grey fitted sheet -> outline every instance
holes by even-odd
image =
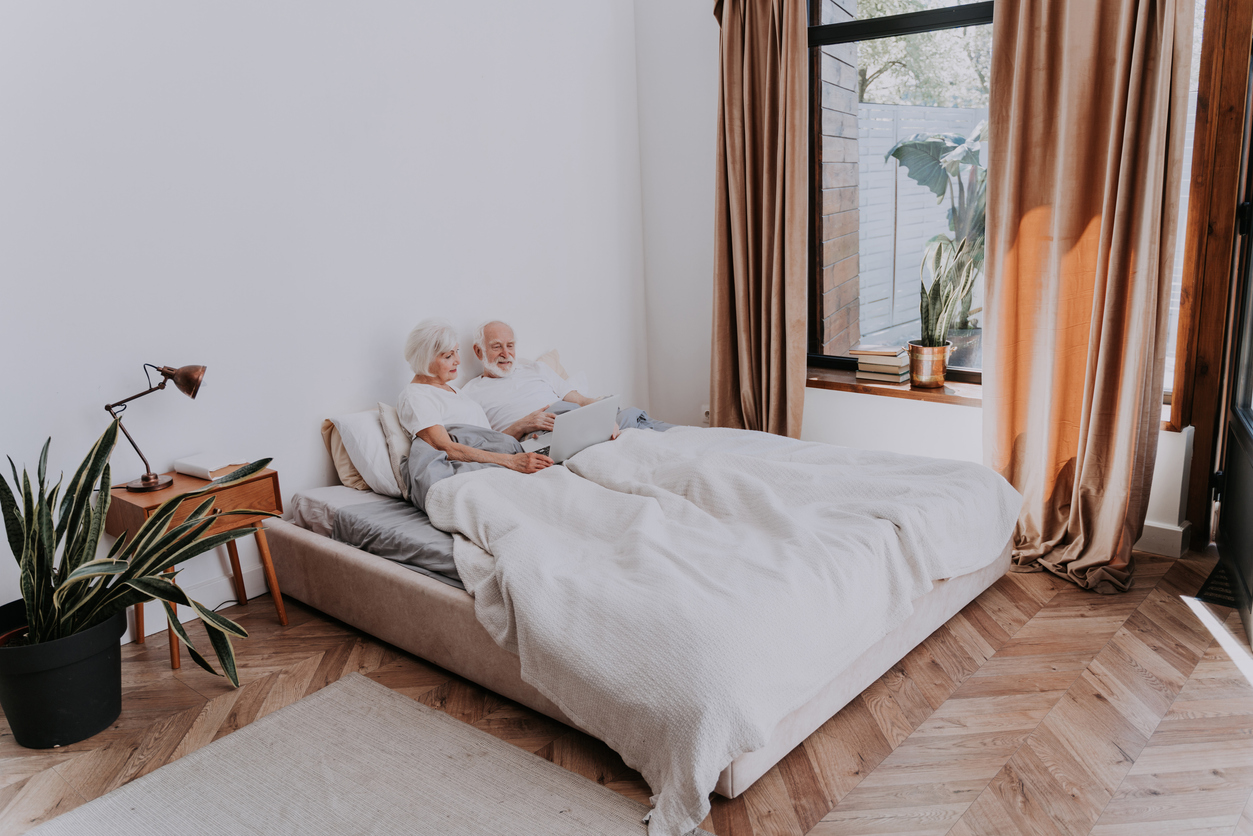
[[[404,500],[389,499],[381,502],[372,502],[340,508],[336,514],[332,529],[332,538],[377,556],[394,561],[406,567],[463,590],[453,557],[453,540],[450,534],[434,527],[425,513]]]
[[[452,536],[435,528],[423,512],[404,501],[341,486],[307,489],[294,494],[288,504],[292,522],[301,527],[352,546],[459,589],[465,589],[456,572],[452,554]]]

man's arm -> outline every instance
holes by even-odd
[[[533,367],[540,377],[552,388],[554,396],[558,396],[564,401],[575,404],[581,407],[592,403],[597,399],[585,397],[573,389],[566,391],[567,387],[566,381],[544,363],[536,362]],[[565,391],[564,395],[557,394]]]
[[[549,457],[535,453],[504,454],[486,451],[454,442],[443,426],[436,424],[417,432],[417,436],[431,446],[445,453],[450,460],[496,464],[523,473],[532,473],[552,465],[553,461]]]
[[[502,431],[511,436],[521,441],[527,434],[538,432],[547,432],[553,430],[555,415],[546,412],[550,404],[519,419]]]

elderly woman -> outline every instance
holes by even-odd
[[[400,422],[406,430],[447,455],[450,460],[497,464],[524,473],[532,473],[552,465],[550,457],[535,453],[506,454],[489,452],[454,442],[444,427],[448,424],[469,424],[491,429],[481,405],[458,392],[451,384],[458,374],[459,350],[455,331],[446,323],[436,320],[426,320],[413,329],[406,340],[405,357],[416,374],[400,394],[397,407]],[[542,410],[524,417],[505,431],[517,439],[540,428]]]

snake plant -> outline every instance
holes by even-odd
[[[67,637],[101,623],[130,606],[155,599],[162,602],[174,630],[198,666],[217,674],[206,658],[196,650],[183,626],[175,616],[174,604],[190,607],[203,623],[225,676],[238,687],[238,676],[230,636],[247,637],[244,628],[190,598],[171,581],[176,572],[165,572],[189,559],[254,531],[250,527],[204,536],[222,515],[274,516],[265,511],[237,510],[212,514],[213,496],[201,501],[182,522],[173,523],[180,503],[263,470],[271,459],[256,461],[199,489],[168,499],[131,536],[121,535],[104,558],[95,557],[111,501],[109,459],[117,440],[119,424],[115,419],[95,444],[65,489],[54,524],[53,516],[62,482],[46,490],[46,466],[51,438],[42,449],[34,488],[25,469],[20,477],[10,457],[14,487],[0,476],[0,506],[9,543],[20,569],[20,586],[26,609],[30,645]]]
[[[977,242],[979,258],[974,258],[974,248],[966,237],[955,243],[943,236],[936,236],[928,245],[920,273],[929,268],[933,278],[929,288],[924,275],[922,280],[920,310],[921,324],[920,344],[929,347],[940,347],[946,344],[947,335],[954,312],[970,292],[982,263],[981,258],[983,248],[982,237]]]

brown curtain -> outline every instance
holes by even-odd
[[[804,0],[718,0],[714,10],[721,26],[721,71],[718,128],[715,253],[711,385],[711,425],[752,429],[799,437],[806,375],[806,259],[808,123],[808,51]]]
[[[1014,561],[1020,572],[1044,568],[1097,592],[1127,591],[1132,581],[1131,549],[1142,531],[1160,427],[1162,384],[1192,32],[1192,0],[996,0],[990,122],[984,400],[985,456],[1026,499],[1015,535]]]

